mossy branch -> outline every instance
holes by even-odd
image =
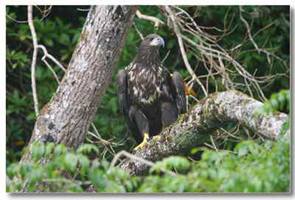
[[[209,139],[211,134],[215,130],[222,127],[229,122],[233,122],[238,123],[248,128],[254,132],[268,139],[275,140],[279,137],[282,127],[288,120],[288,115],[281,113],[276,113],[272,115],[261,115],[257,114],[257,110],[264,104],[240,92],[233,90],[215,93],[210,95],[192,108],[189,112],[180,117],[178,121],[173,124],[162,131],[160,139],[152,139],[144,148],[134,152],[134,155],[143,159],[151,161],[156,161],[171,155],[184,154],[192,148],[203,143]],[[142,175],[148,170],[149,166],[139,161],[129,159],[125,159],[121,164],[120,167],[126,170],[131,174]]]

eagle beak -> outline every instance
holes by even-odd
[[[152,46],[160,46],[164,47],[165,45],[164,39],[161,37],[157,37],[155,38],[154,38],[150,44]]]

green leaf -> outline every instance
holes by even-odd
[[[54,152],[55,156],[61,155],[66,153],[67,151],[67,149],[65,145],[63,144],[59,144],[55,147]]]
[[[44,143],[35,142],[37,143],[33,143],[31,149],[32,155],[32,159],[36,161],[40,160],[43,155],[44,155],[45,151],[45,147]]]
[[[73,172],[75,171],[77,166],[78,160],[77,156],[75,154],[71,153],[67,153],[64,158],[64,160],[65,168],[70,171]]]
[[[99,151],[98,147],[92,144],[82,144],[82,146],[81,144],[77,150],[77,153],[88,154],[92,152],[96,153],[97,155],[99,152]]]
[[[150,172],[154,172],[158,173],[162,172],[166,170],[174,170],[179,171],[179,172],[188,170],[190,167],[190,163],[186,158],[178,156],[171,156],[167,158],[166,158],[161,161],[156,162],[154,166],[151,167]]]

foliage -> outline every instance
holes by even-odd
[[[184,158],[177,156],[171,156],[167,158],[165,158],[160,162],[156,162],[155,165],[151,167],[150,172],[152,173],[154,172],[159,173],[163,171],[163,169],[168,170],[173,170],[179,172],[186,171],[190,168],[190,164],[188,160]]]
[[[106,160],[90,159],[89,154],[93,151],[97,154],[97,147],[92,144],[85,144],[80,146],[76,152],[67,148],[63,145],[36,143],[32,145],[32,161],[24,163],[15,163],[10,165],[7,170],[7,192],[25,191],[32,192],[41,191],[78,192],[89,191],[91,184],[96,192],[284,192],[289,191],[290,181],[290,154],[289,143],[283,139],[276,142],[267,141],[263,144],[259,144],[254,141],[243,141],[236,146],[233,151],[222,150],[217,152],[207,149],[203,152],[201,160],[197,161],[189,161],[185,157],[175,156],[170,157],[157,162],[150,170],[149,174],[143,177],[135,176],[131,176],[126,172],[119,168],[115,167],[110,167],[110,163]],[[169,172],[174,171],[176,175],[171,175]]]
[[[151,175],[145,178],[145,180],[138,190],[142,192],[276,192],[289,191],[290,179],[289,172],[290,168],[289,164],[290,160],[289,153],[289,147],[288,143],[280,142],[267,142],[266,144],[260,145],[252,141],[244,141],[237,145],[233,152],[229,151],[222,151],[216,152],[208,150],[205,150],[200,161],[191,162],[192,168],[187,174],[177,175],[176,177],[165,175],[160,177]]]
[[[290,91],[288,90],[282,90],[280,91],[272,94],[270,98],[270,99],[265,102],[264,102],[263,106],[257,109],[255,114],[257,115],[261,115],[265,116],[268,115],[272,115],[278,112],[278,111],[283,112],[285,112],[289,114],[290,110]],[[285,133],[289,128],[290,130],[290,120],[284,123],[281,131],[281,135]]]
[[[282,90],[277,93],[273,93],[268,101],[265,102],[263,106],[259,111],[258,109],[258,113],[267,115],[278,111],[285,112],[289,113],[290,109],[290,91],[288,90]]]

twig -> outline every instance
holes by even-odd
[[[121,151],[115,155],[111,163],[110,168],[110,169],[114,167],[118,160],[123,156],[124,156],[132,160],[140,162],[150,167],[154,166],[156,164],[152,162],[136,156],[124,150],[123,150]],[[172,176],[176,176],[177,174],[171,171],[165,169],[161,169],[161,171],[167,173]]]
[[[43,51],[44,55],[41,59],[50,70],[53,74],[58,83],[60,83],[58,76],[50,65],[46,60],[47,57],[51,60],[65,72],[66,71],[64,67],[62,65],[55,57],[48,53],[46,48],[44,47],[46,46],[40,45],[38,44],[37,37],[33,21],[33,6],[28,6],[28,22],[32,37],[33,45],[33,53],[31,67],[31,84],[33,96],[34,105],[34,109],[37,117],[39,115],[39,111],[37,91],[36,84],[36,79],[35,75],[36,69],[36,64],[38,53],[38,48],[39,48]],[[46,17],[49,13],[51,6],[45,12],[44,16],[42,17]]]
[[[210,140],[216,152],[218,152],[218,148],[216,146],[212,135],[210,135]]]
[[[179,35],[182,39],[184,44],[188,44],[188,48],[196,53],[192,54],[198,59],[203,60],[203,63],[207,61],[207,59],[211,66],[210,68],[206,68],[210,74],[213,65],[217,71],[221,71],[222,78],[224,83],[228,82],[228,88],[233,88],[237,84],[229,78],[233,76],[231,72],[229,75],[229,67],[221,65],[228,62],[232,64],[232,65],[238,73],[238,74],[247,79],[249,85],[253,87],[256,91],[260,99],[264,101],[266,99],[260,86],[261,81],[258,80],[251,74],[224,49],[216,42],[218,41],[217,36],[213,36],[203,31],[200,27],[190,15],[184,10],[176,6],[172,6],[174,8],[182,12],[178,15],[170,15],[174,13],[169,6],[168,9],[170,8],[171,13],[166,10],[167,16],[171,19],[172,23],[174,18],[174,25],[176,24],[179,28]],[[193,45],[195,49],[191,49],[189,45]],[[185,32],[187,34],[181,34],[180,30]],[[191,39],[192,37],[197,39],[196,41]],[[214,60],[219,59],[219,63]],[[204,60],[203,58],[207,58]],[[242,85],[243,87],[246,85]],[[248,89],[248,87],[245,88]]]
[[[234,134],[237,134],[240,129],[239,128],[240,125],[238,123],[236,130],[232,131],[227,131],[227,130],[223,128],[219,129],[231,137],[238,140],[239,141],[243,139],[239,137]]]
[[[262,53],[261,52],[265,54],[267,58],[268,63],[270,64],[270,56],[274,57],[275,58],[281,62],[282,62],[285,67],[288,67],[283,59],[273,53],[270,52],[265,49],[259,47],[255,41],[251,33],[251,29],[249,24],[243,16],[242,14],[243,10],[241,5],[239,8],[240,14],[240,18],[241,20],[245,25],[247,32],[247,34],[251,42],[255,48],[258,53]],[[270,25],[272,25],[271,23]]]
[[[50,5],[49,4],[48,9],[46,5],[43,11],[40,7],[39,9],[39,6],[36,6],[36,7],[40,12],[42,15],[41,21],[42,20],[47,17],[50,13],[52,8],[52,5]]]
[[[89,8],[84,8],[86,9],[82,8],[77,8],[77,11],[87,12],[91,9]]]
[[[200,50],[202,54],[209,55],[213,57],[218,58],[222,55],[222,59],[227,60],[227,61],[232,63],[238,73],[243,77],[249,80],[256,90],[258,94],[263,101],[267,100],[266,99],[263,92],[260,87],[257,80],[237,61],[228,54],[223,48],[218,45],[215,45],[219,48],[218,49],[214,49],[210,47],[205,46],[198,44],[187,37],[183,35],[181,35],[181,37],[192,45],[198,48],[199,52]]]
[[[49,58],[50,59],[65,72],[65,69],[60,62],[47,52],[47,51],[46,47],[42,45],[38,45],[38,49],[39,47],[43,52],[44,54],[42,58],[41,59],[50,70],[53,74],[59,85],[60,83],[59,79],[58,77],[54,70],[51,66],[47,61],[46,58]]]
[[[46,60],[47,59],[42,59],[42,60],[45,64],[50,70],[53,74],[58,84],[60,84],[60,81],[57,75],[54,70],[51,66]]]
[[[152,162],[141,158],[133,155],[134,154],[131,154],[124,150],[121,150],[123,151],[118,152],[114,157],[112,161],[110,166],[113,167],[114,167],[119,159],[123,156],[127,157],[134,160],[141,162],[151,167],[152,166],[155,164]]]
[[[138,35],[140,36],[141,40],[145,39],[144,38],[143,34],[140,32],[135,23],[133,23],[133,25]]]
[[[194,72],[188,60],[184,47],[183,42],[178,26],[176,22],[176,20],[172,11],[169,6],[165,6],[166,11],[168,12],[169,16],[170,17],[173,24],[174,31],[177,37],[181,52],[183,60],[188,71],[194,80],[199,84],[205,95],[206,96],[208,96],[208,94],[206,90]]]
[[[95,125],[93,124],[95,123],[91,123],[91,127],[92,127],[97,137],[96,138],[100,140],[104,145],[109,145],[112,143],[108,141],[103,139],[99,133]]]
[[[168,57],[171,51],[172,50],[169,50],[164,57],[161,62],[162,63],[166,62],[165,61]]]
[[[158,28],[159,26],[164,24],[165,23],[161,20],[155,17],[146,15],[141,13],[138,9],[136,12],[136,16],[140,19],[142,19],[153,22],[155,27]]]
[[[37,7],[38,9],[42,14],[42,18],[39,20],[41,21],[45,19],[50,13],[52,6],[49,6],[49,8],[44,10],[43,12],[39,7]],[[14,22],[22,24],[24,23],[28,23],[28,20],[18,20],[8,15],[10,14],[7,14],[6,16],[6,17],[10,19]]]
[[[8,13],[7,15],[5,16],[14,22],[21,24],[28,23],[28,21],[26,20],[18,20],[10,16],[9,15]]]
[[[251,42],[254,46],[255,48],[258,52],[259,54],[261,51],[260,49],[254,40],[251,33],[251,29],[247,21],[243,18],[242,13],[242,8],[243,7],[239,6],[240,16],[241,21],[245,24],[248,36]]]
[[[42,49],[42,50],[44,54],[43,58],[42,56],[42,61],[46,59],[47,58],[49,58],[51,60],[60,68],[65,72],[66,70],[63,66],[55,57],[48,53],[48,52],[45,46],[43,45],[38,45],[38,48]]]
[[[36,85],[35,73],[36,69],[36,61],[38,53],[38,45],[37,38],[33,22],[33,17],[32,15],[33,9],[32,5],[29,5],[28,8],[28,22],[32,37],[33,45],[33,53],[31,67],[31,84],[33,96],[34,106],[34,108],[36,116],[40,115],[39,114],[38,101]]]

